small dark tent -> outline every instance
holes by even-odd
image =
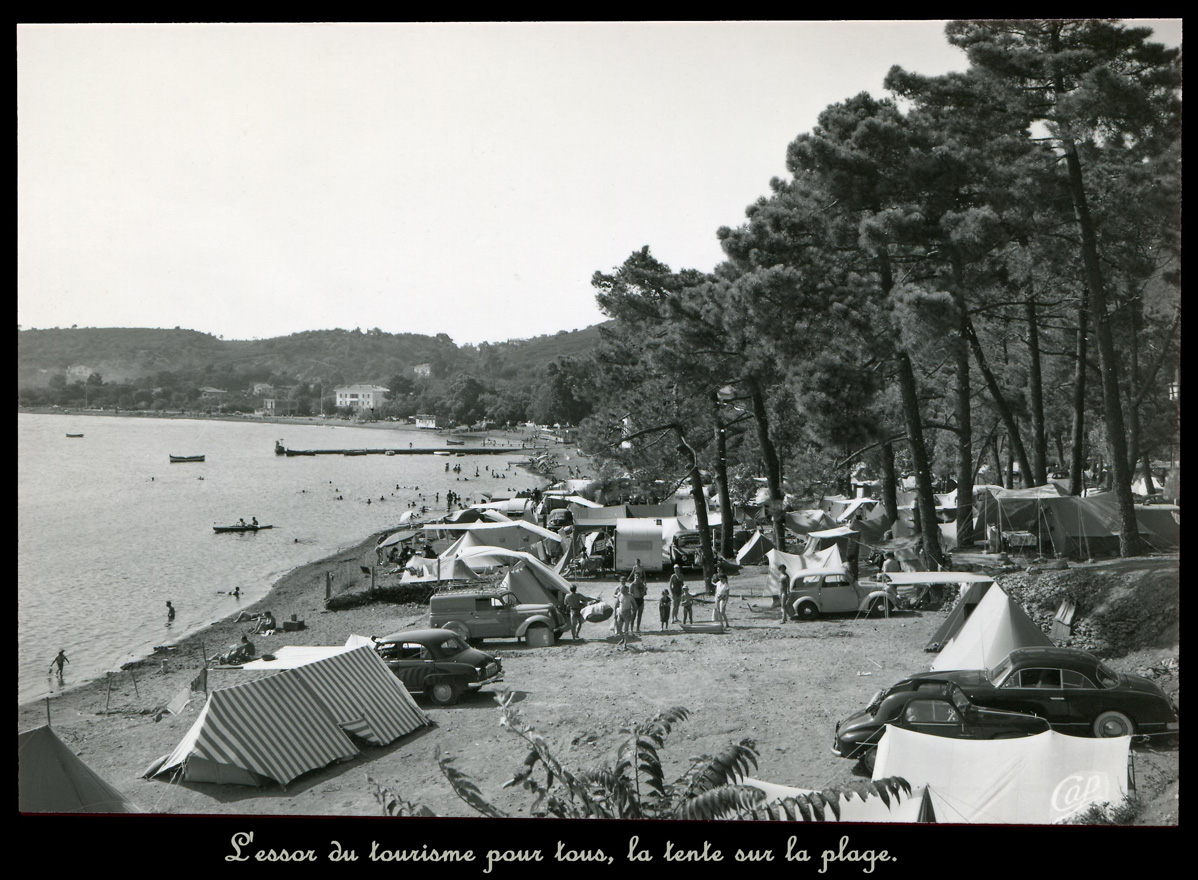
[[[50,727],[44,726],[18,735],[19,810],[23,813],[124,813],[142,812],[137,806],[93,771],[62,742]]]

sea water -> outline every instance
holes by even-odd
[[[429,505],[428,519],[445,514],[447,489],[476,502],[486,492],[531,488],[538,480],[510,463],[528,458],[519,434],[510,434],[511,454],[465,456],[391,455],[287,457],[274,454],[276,439],[293,449],[445,447],[439,435],[404,426],[393,429],[202,420],[18,414],[18,702],[24,702],[105,674],[256,602],[287,571],[354,545],[370,534],[397,526],[412,502]],[[252,519],[275,528],[254,533],[215,534],[212,526]],[[49,672],[50,663],[61,648],[69,658],[63,686]],[[169,463],[169,455],[205,455],[204,463]],[[357,566],[347,566],[338,578],[363,577]],[[167,600],[176,608],[175,620],[167,622]],[[272,609],[280,620],[294,611],[280,607]],[[444,467],[461,464],[460,475]],[[503,475],[489,477],[487,466]],[[240,597],[227,595],[238,586]]]

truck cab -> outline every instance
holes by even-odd
[[[552,603],[521,603],[515,593],[501,588],[475,589],[452,590],[432,595],[429,605],[430,626],[451,630],[470,642],[491,638],[523,638],[532,646],[551,646],[568,626],[568,620],[560,609]]]

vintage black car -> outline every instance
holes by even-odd
[[[502,680],[502,666],[499,659],[469,646],[458,634],[446,629],[418,629],[399,632],[375,639],[377,652],[410,692],[423,694],[436,705],[447,706],[456,703],[464,693]]]
[[[1088,652],[1072,648],[1030,647],[1016,649],[990,670],[938,671],[914,675],[890,688],[888,693],[914,689],[926,679],[944,679],[956,682],[972,701],[984,707],[1034,714],[1043,718],[1058,732],[1080,736],[1104,737],[1171,734],[1179,732],[1178,710],[1155,681],[1133,674],[1119,673]]]
[[[1051,728],[1043,718],[1023,713],[982,708],[971,702],[959,686],[948,680],[923,679],[911,690],[878,692],[866,708],[837,724],[832,753],[845,758],[868,760],[883,735],[887,724],[927,734],[964,739],[996,739],[1020,737],[1045,732]]]

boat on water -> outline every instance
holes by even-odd
[[[169,455],[170,463],[182,463],[205,462],[205,455],[185,456]]]
[[[433,455],[448,456],[451,454],[447,451],[443,450],[434,450]]]
[[[274,525],[239,525],[221,526],[213,526],[214,532],[218,533],[255,532],[262,530],[274,529]]]
[[[445,441],[447,445],[453,445],[464,446],[466,441],[457,439],[448,439]]]
[[[66,433],[66,438],[83,438],[85,434],[81,433]]]

